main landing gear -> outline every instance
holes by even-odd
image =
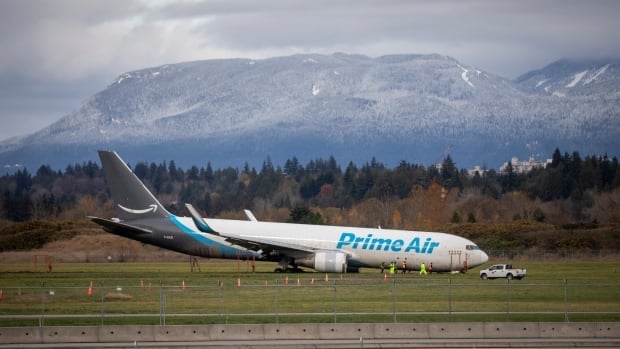
[[[284,272],[289,273],[299,273],[304,271],[296,265],[295,266],[294,259],[293,259],[289,257],[283,257],[279,262],[279,267],[273,270],[275,271],[273,272],[280,273]]]
[[[276,273],[283,273],[281,272],[290,273],[300,273],[304,272],[304,270],[298,267],[287,267],[286,269],[280,268],[275,268],[274,271]]]

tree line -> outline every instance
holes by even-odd
[[[209,162],[205,167],[178,168],[173,160],[159,163],[138,163],[132,166],[134,172],[171,212],[184,215],[183,203],[191,203],[208,216],[234,217],[247,208],[260,213],[259,219],[283,220],[304,213],[298,221],[377,226],[410,229],[433,229],[449,223],[472,222],[496,223],[517,220],[532,220],[557,224],[586,222],[619,223],[620,219],[617,208],[620,195],[620,172],[617,158],[604,156],[581,156],[577,151],[562,154],[557,148],[549,164],[524,174],[518,173],[509,165],[505,172],[500,173],[492,169],[470,176],[466,170],[458,168],[449,154],[439,166],[425,166],[402,161],[391,169],[374,158],[360,166],[350,162],[344,168],[333,158],[312,160],[303,165],[295,156],[281,165],[274,165],[268,156],[259,169],[245,165],[242,169],[231,167],[214,169]],[[33,174],[25,169],[0,177],[0,217],[5,222],[77,218],[93,215],[114,216],[114,211],[101,167],[95,161],[67,166],[64,171],[55,171],[44,164]],[[315,212],[300,209],[311,207]]]

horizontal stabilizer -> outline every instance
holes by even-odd
[[[138,235],[145,234],[151,234],[154,232],[148,229],[122,223],[115,221],[97,217],[89,217],[93,222],[100,225],[107,231],[112,233],[125,236],[131,233]]]
[[[194,223],[200,231],[211,234],[219,235],[216,231],[211,228],[200,215],[198,211],[197,211],[191,204],[187,203],[185,205],[189,212],[191,216]]]

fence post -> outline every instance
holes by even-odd
[[[101,324],[103,327],[104,323],[105,306],[104,301],[105,303],[104,290],[104,286],[103,281],[100,282],[101,294],[101,307],[100,311],[101,315]]]
[[[397,314],[396,297],[397,299],[396,290],[396,273],[393,278],[392,288],[392,292],[393,310],[393,322],[396,323],[397,323]]]
[[[449,320],[452,321],[452,306],[451,302],[452,302],[451,298],[452,294],[452,280],[453,279],[449,278],[448,293],[448,306]]]
[[[333,280],[333,301],[334,319],[334,324],[338,323],[337,322],[337,298],[336,293],[337,289],[336,284],[336,280]]]
[[[217,287],[217,301],[218,313],[219,321],[221,321],[222,315],[222,298],[223,282],[220,280],[218,280]]]
[[[507,278],[507,318],[505,319],[509,320],[510,315],[511,291],[511,279],[509,278]]]
[[[279,324],[279,290],[278,279],[276,279],[275,284],[275,308],[276,324]]]
[[[563,284],[564,292],[564,320],[565,322],[569,322],[568,315],[568,296],[567,283],[567,279],[564,279],[564,286]]]
[[[160,282],[159,292],[160,298],[160,325],[165,325],[165,296],[163,288],[163,282],[161,279]]]
[[[41,316],[39,320],[39,327],[43,327],[44,326],[45,310],[45,291],[44,286],[45,288],[45,282],[42,282],[41,287],[41,300],[42,304],[41,309]]]

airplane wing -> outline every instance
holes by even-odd
[[[260,251],[263,256],[272,257],[285,255],[296,259],[312,256],[316,251],[305,246],[296,244],[281,242],[270,239],[263,239],[256,237],[249,238],[232,233],[224,232],[220,232],[215,230],[207,224],[206,220],[203,219],[195,208],[191,204],[187,203],[185,205],[190,213],[193,220],[198,229],[203,232],[224,237],[226,241],[246,248],[255,251]],[[246,210],[246,214],[250,221],[254,222],[258,221],[250,211]]]
[[[250,239],[238,235],[226,233],[220,233],[221,236],[225,237],[227,241],[246,248],[257,251],[260,250],[263,255],[268,256],[278,256],[285,255],[294,258],[304,258],[313,255],[316,251],[305,246],[275,241],[270,239],[264,239],[253,237]]]

